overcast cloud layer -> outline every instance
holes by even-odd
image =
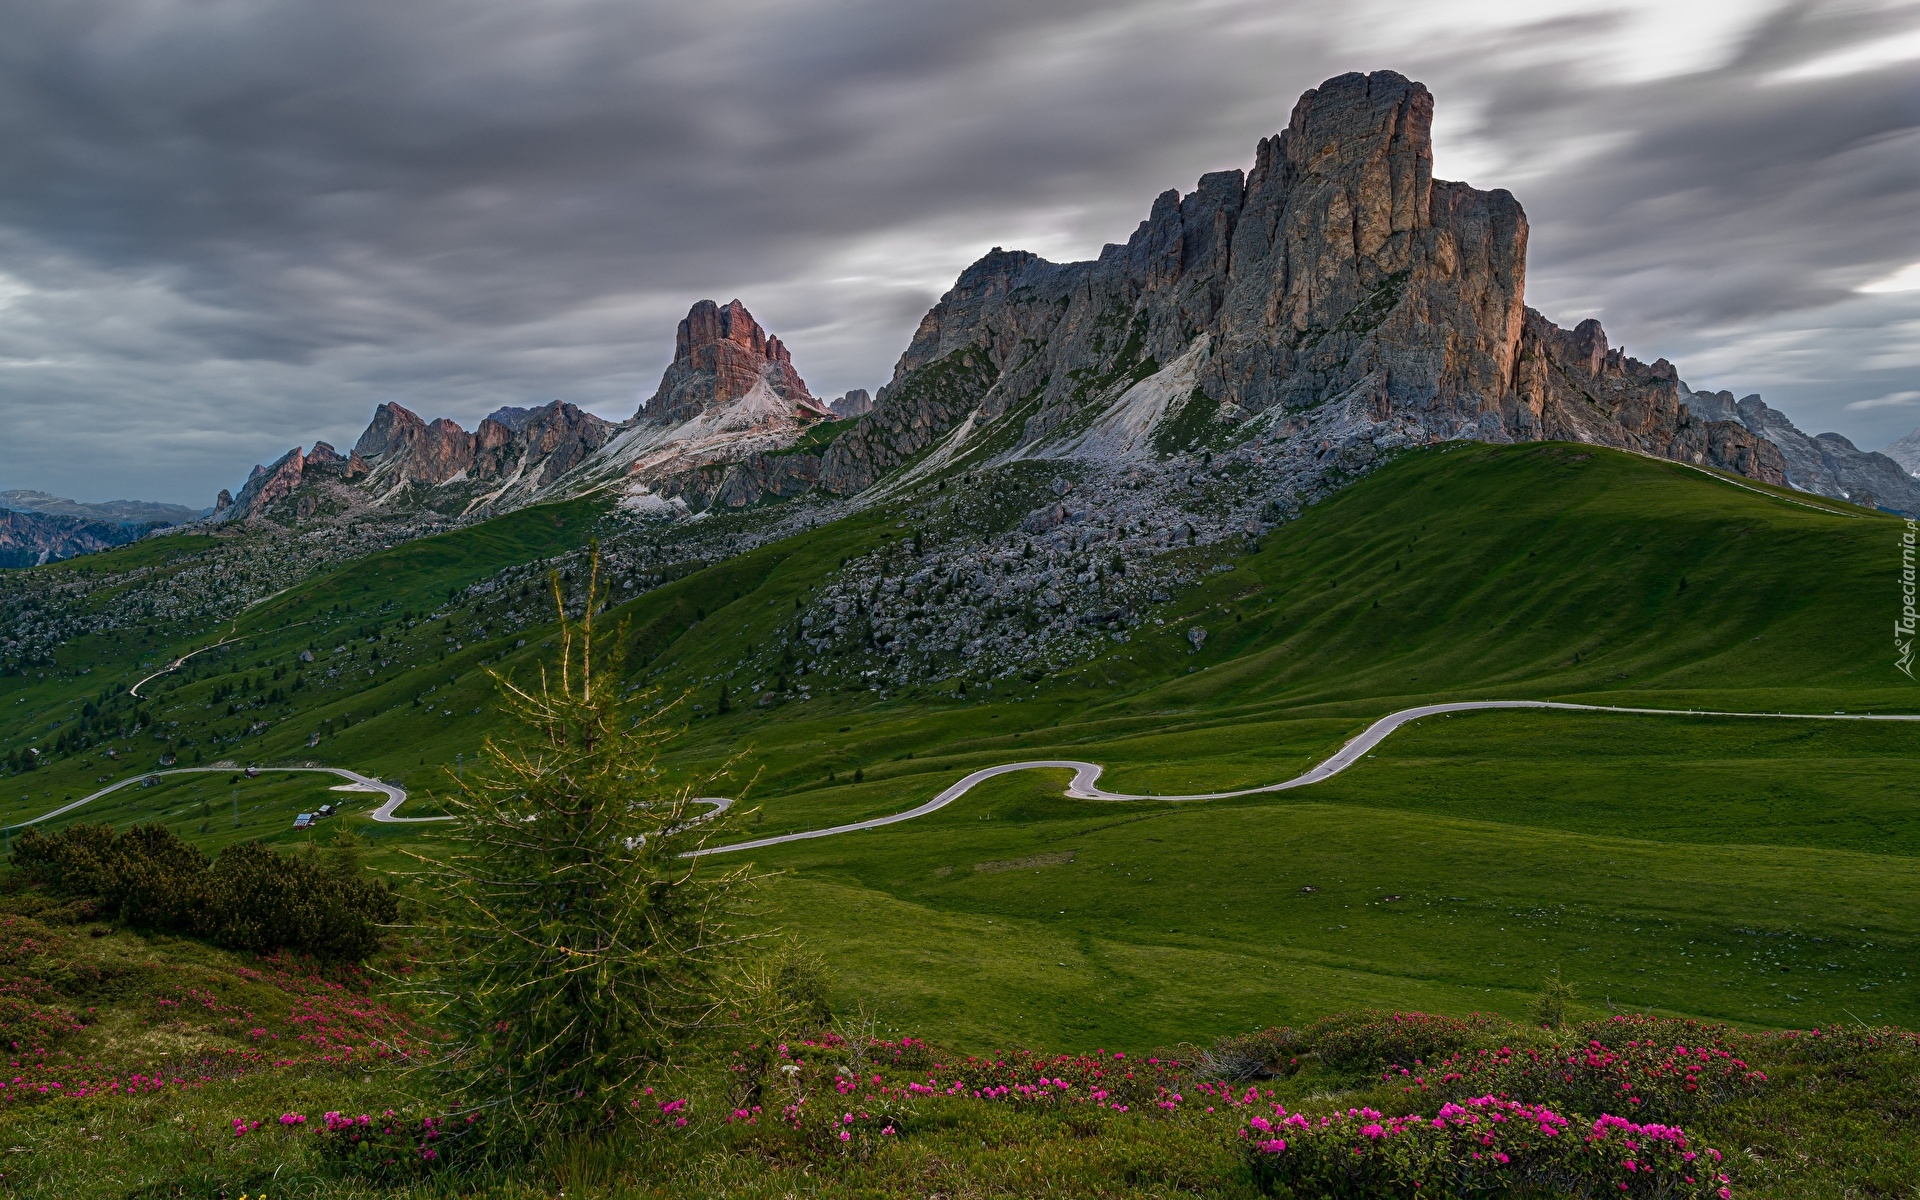
[[[1761,392],[1811,433],[1832,428],[1876,449],[1920,422],[1920,3],[1527,2],[1328,0],[704,0],[703,4],[571,0],[0,0],[0,484],[93,499],[133,497],[200,504],[296,443],[350,444],[381,399],[471,426],[492,407],[565,398],[615,420],[630,416],[671,357],[674,324],[693,300],[739,298],[789,344],[802,375],[824,396],[883,382],[921,314],[964,266],[994,244],[1079,259],[1129,235],[1157,192],[1251,160],[1255,139],[1281,128],[1298,93],[1337,72],[1391,67],[1426,82],[1437,96],[1437,175],[1514,191],[1532,219],[1529,302],[1565,325],[1593,315],[1635,356],[1671,358],[1692,386]]]

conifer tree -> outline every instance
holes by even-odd
[[[558,614],[557,659],[528,684],[491,672],[517,736],[485,743],[478,769],[469,769],[445,799],[454,821],[444,854],[414,853],[437,921],[427,927],[441,942],[440,970],[409,989],[431,1003],[433,1022],[454,1038],[435,1066],[450,1103],[483,1113],[491,1147],[509,1154],[536,1146],[549,1137],[604,1129],[627,1110],[640,1075],[666,1060],[672,1047],[715,1023],[725,1010],[722,981],[748,941],[737,929],[748,873],[690,853],[728,825],[694,803],[688,788],[671,786],[658,762],[660,749],[677,731],[666,723],[671,704],[650,710],[655,691],[622,692],[615,639],[597,637],[592,617],[601,600],[599,552],[595,545],[585,596],[571,615],[557,574],[549,577]]]

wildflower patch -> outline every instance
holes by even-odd
[[[1683,1129],[1605,1114],[1588,1122],[1542,1105],[1482,1096],[1443,1105],[1433,1117],[1416,1114],[1388,1117],[1369,1107],[1314,1118],[1274,1104],[1271,1116],[1251,1116],[1237,1134],[1256,1181],[1270,1191],[1283,1186],[1298,1195],[1460,1197],[1507,1194],[1602,1195],[1665,1200],[1731,1200],[1730,1178],[1720,1169],[1720,1151],[1695,1145]]]

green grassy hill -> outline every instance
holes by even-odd
[[[769,887],[783,921],[836,959],[846,995],[882,999],[899,1026],[964,1042],[1162,1039],[1365,1005],[1514,1011],[1556,965],[1600,1002],[1784,1025],[1859,1013],[1915,1023],[1916,802],[1902,772],[1920,729],[1535,712],[1460,716],[1406,729],[1339,780],[1282,795],[1193,805],[1072,803],[1039,774],[1002,779],[931,819],[757,854],[788,873]],[[1078,668],[963,695],[945,684],[886,696],[849,688],[760,707],[743,683],[782,653],[797,606],[848,559],[903,545],[897,508],[867,511],[695,571],[618,605],[632,679],[688,698],[676,764],[696,773],[734,756],[760,772],[756,833],[817,827],[919,804],[967,769],[1017,758],[1093,758],[1115,790],[1181,792],[1274,783],[1312,764],[1378,715],[1431,699],[1524,697],[1746,711],[1910,711],[1916,697],[1891,655],[1897,519],[1681,466],[1588,447],[1459,445],[1408,454],[1272,533],[1258,549],[1182,548],[1204,579]],[[122,720],[133,706],[106,694],[148,662],[229,636],[241,639],[163,681],[142,714],[207,761],[316,761],[404,779],[422,799],[494,729],[486,669],[530,671],[545,651],[543,633],[505,620],[536,602],[525,576],[483,596],[458,591],[493,572],[580,545],[596,514],[580,508],[538,508],[370,557],[289,590],[228,626],[163,648],[77,638],[47,679],[0,679],[0,752],[81,722],[88,702]],[[0,815],[17,822],[149,762],[132,767],[84,752],[7,780]],[[714,682],[736,671],[732,711],[719,716]]]

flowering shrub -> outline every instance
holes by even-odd
[[[1693,1147],[1682,1129],[1606,1115],[1589,1123],[1571,1119],[1544,1106],[1483,1096],[1444,1105],[1434,1117],[1411,1114],[1391,1118],[1366,1107],[1328,1116],[1310,1117],[1273,1105],[1273,1117],[1252,1116],[1239,1131],[1240,1145],[1257,1181],[1268,1191],[1282,1185],[1301,1195],[1337,1197],[1455,1197],[1535,1191],[1550,1195],[1729,1200],[1732,1193],[1717,1150]]]
[[[1836,1026],[1800,1032],[1789,1032],[1779,1036],[1791,1040],[1797,1056],[1812,1063],[1852,1062],[1886,1056],[1912,1057],[1920,1054],[1920,1033],[1894,1027]]]
[[[1406,1080],[1409,1092],[1435,1091],[1448,1096],[1495,1094],[1564,1105],[1583,1112],[1618,1110],[1641,1118],[1682,1119],[1713,1105],[1754,1094],[1766,1083],[1766,1076],[1722,1046],[1628,1040],[1613,1049],[1594,1039],[1583,1045],[1515,1049],[1507,1046],[1452,1055],[1429,1065],[1391,1066],[1382,1078]]]
[[[85,1025],[71,1010],[40,997],[44,989],[32,986],[36,980],[0,982],[0,1048],[14,1052],[42,1052],[84,1029]]]
[[[876,1039],[856,1046],[834,1035],[763,1048],[768,1068],[761,1073],[758,1047],[736,1054],[730,1066],[735,1074],[728,1125],[742,1128],[772,1156],[805,1159],[864,1156],[908,1132],[917,1122],[922,1102],[947,1099],[976,1101],[1035,1109],[1163,1115],[1214,1097],[1208,1084],[1195,1085],[1189,1098],[1188,1068],[1177,1059],[1152,1057],[1137,1060],[1120,1051],[1059,1056],[1027,1051],[943,1060],[914,1038],[892,1043]]]
[[[797,1097],[773,1110],[735,1110],[729,1122],[751,1127],[758,1142],[777,1157],[817,1160],[835,1157],[863,1161],[884,1144],[898,1137],[916,1114],[907,1097],[869,1093],[854,1095],[813,1095]]]
[[[1308,1031],[1305,1040],[1327,1066],[1342,1071],[1377,1069],[1396,1063],[1405,1064],[1451,1054],[1510,1028],[1508,1022],[1498,1015],[1475,1013],[1464,1019],[1417,1012],[1369,1012],[1335,1016],[1320,1021]]]
[[[321,1158],[338,1168],[382,1180],[395,1181],[416,1178],[445,1167],[461,1147],[477,1141],[478,1114],[459,1116],[406,1118],[389,1109],[377,1116],[330,1111],[322,1114],[322,1129],[318,1131]],[[299,1124],[282,1117],[282,1124]]]
[[[251,1064],[239,1062],[239,1051],[231,1055],[202,1055],[190,1060],[175,1061],[169,1067],[117,1072],[99,1061],[64,1052],[43,1053],[0,1061],[0,1106],[40,1101],[145,1095],[172,1090],[195,1089],[239,1075]]]

